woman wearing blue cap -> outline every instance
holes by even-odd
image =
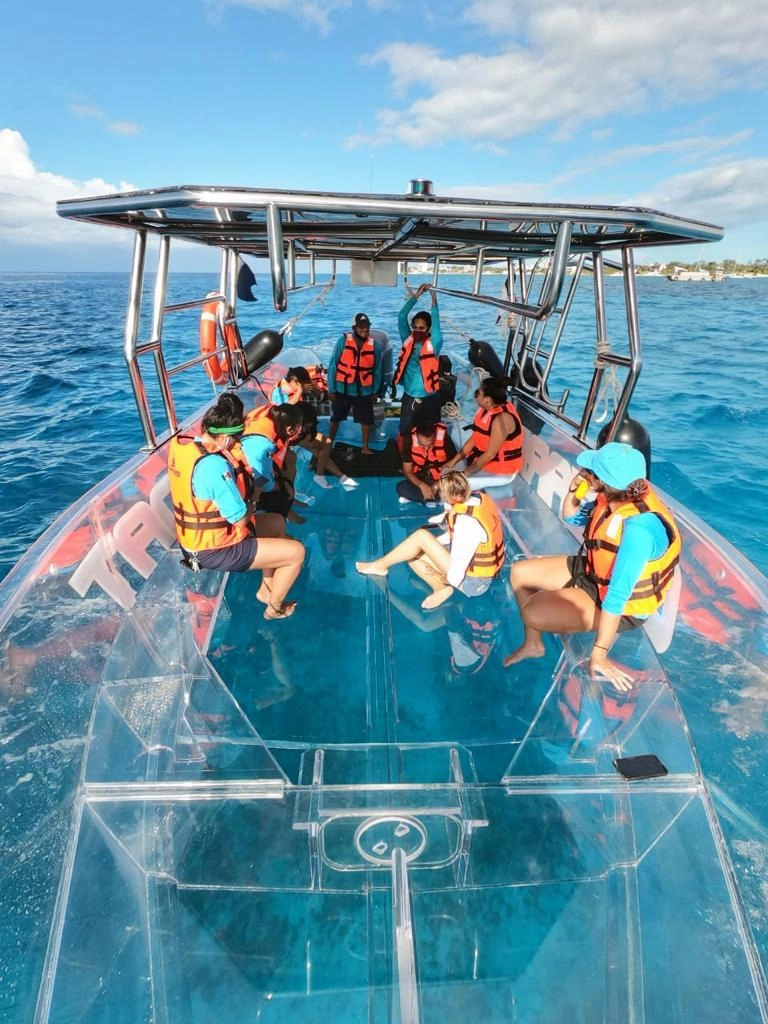
[[[616,634],[637,627],[665,601],[680,554],[681,537],[672,515],[645,478],[646,466],[643,454],[625,443],[610,442],[599,449],[582,451],[576,460],[580,470],[572,480],[561,511],[565,521],[585,528],[583,544],[576,555],[559,555],[519,560],[512,565],[511,582],[520,609],[525,633],[522,645],[504,659],[505,666],[545,654],[542,632],[570,633],[595,631],[596,635],[590,658],[590,675],[606,677],[620,690],[631,689],[633,679],[607,656]]]

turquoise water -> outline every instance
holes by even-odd
[[[0,577],[6,574],[34,538],[71,502],[134,452],[143,441],[122,355],[122,328],[128,285],[128,274],[0,274],[0,340],[3,356],[0,409],[4,429],[0,441]],[[721,284],[698,283],[672,284],[663,278],[641,278],[637,281],[645,365],[631,411],[650,429],[656,481],[732,541],[764,573],[768,572],[763,482],[768,474],[768,414],[763,385],[768,376],[768,280],[728,280]],[[342,280],[326,306],[318,303],[293,331],[291,343],[315,347],[322,357],[358,309],[396,338],[401,290],[354,288]],[[466,340],[455,330],[500,344],[492,308],[468,308],[456,299],[441,302],[450,344],[463,352]],[[263,274],[258,286],[259,303],[239,306],[244,339],[264,328],[284,325],[289,316],[272,311]],[[167,320],[166,337],[177,340],[179,357],[191,355],[197,348],[197,317],[194,311]],[[198,408],[212,391],[195,370],[188,379],[178,379],[178,412],[182,416]],[[218,283],[209,275],[176,275],[171,278],[169,301],[198,296]],[[620,280],[607,279],[609,313],[623,301]],[[589,308],[592,298],[585,289],[573,312]],[[306,293],[289,312],[292,316],[313,293]]]

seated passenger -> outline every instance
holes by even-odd
[[[523,644],[505,659],[505,666],[546,653],[541,639],[542,631],[566,634],[593,631],[597,633],[589,661],[590,676],[605,676],[619,690],[629,690],[634,683],[630,675],[609,659],[608,653],[617,633],[636,628],[662,605],[669,590],[681,548],[681,537],[672,515],[645,478],[646,464],[642,453],[626,444],[611,442],[599,449],[580,452],[576,462],[582,469],[573,477],[561,511],[566,522],[585,527],[584,542],[578,554],[523,559],[512,564],[511,582],[520,609],[525,632]],[[589,487],[595,498],[582,501],[581,493]]]
[[[235,572],[262,569],[262,582],[256,596],[266,607],[264,618],[271,619],[287,618],[295,609],[295,602],[286,600],[288,592],[298,576],[304,560],[304,547],[298,541],[283,537],[255,538],[250,514],[243,497],[236,486],[233,464],[229,456],[230,449],[244,431],[243,408],[240,399],[231,393],[224,393],[204,415],[199,435],[179,434],[171,440],[168,455],[169,483],[177,535],[186,563],[196,568]]]
[[[403,449],[402,453],[404,480],[396,484],[401,503],[409,501],[423,503],[436,501],[438,495],[440,476],[448,461],[456,455],[456,449],[445,425],[441,422],[436,422],[426,414],[419,412],[414,419],[410,433],[403,440]]]
[[[273,389],[270,395],[270,402],[276,405],[287,403],[293,405],[297,404],[303,400],[305,394],[312,390],[314,386],[308,369],[302,366],[288,368],[285,376]]]
[[[294,522],[304,522],[303,518],[292,511],[294,495],[295,460],[289,459],[289,446],[300,435],[302,427],[302,413],[296,406],[285,403],[277,406],[271,405],[257,407],[246,415],[244,432],[240,440],[240,447],[258,493],[256,508],[269,512],[275,512]]]
[[[457,466],[463,459],[468,463],[464,473],[473,479],[474,487],[500,486],[512,481],[523,463],[522,447],[523,437],[523,428],[515,406],[507,399],[506,379],[488,377],[483,380],[475,392],[478,409],[473,422],[472,433],[459,452],[448,464],[448,469]]]
[[[326,489],[333,486],[325,480],[328,473],[335,476],[346,490],[356,489],[359,485],[358,481],[351,478],[344,473],[333,460],[331,456],[332,445],[330,439],[318,430],[318,418],[316,408],[308,402],[300,402],[297,407],[301,410],[303,424],[301,432],[293,443],[312,454],[315,464],[315,473],[314,480],[317,485]]]
[[[425,609],[436,608],[447,600],[455,589],[469,597],[479,596],[486,592],[504,564],[505,550],[500,513],[493,501],[487,494],[473,494],[467,479],[461,472],[451,471],[443,474],[440,481],[440,494],[449,508],[435,520],[446,519],[447,531],[437,538],[426,528],[420,528],[386,554],[370,562],[356,562],[356,570],[363,575],[386,576],[390,566],[405,562],[433,590],[420,605]]]

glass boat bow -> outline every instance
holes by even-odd
[[[674,598],[648,627],[620,637],[614,652],[638,680],[626,695],[588,677],[589,637],[548,638],[545,658],[504,670],[501,658],[520,641],[520,620],[504,575],[482,599],[456,599],[428,614],[405,566],[380,579],[356,575],[353,562],[377,556],[425,520],[424,509],[398,503],[393,480],[370,472],[355,492],[322,491],[297,534],[308,550],[294,617],[282,623],[262,620],[251,577],[189,572],[180,564],[168,502],[165,448],[179,425],[176,383],[183,370],[200,374],[194,338],[172,366],[164,321],[207,300],[166,301],[171,242],[180,239],[221,248],[221,322],[237,323],[236,280],[240,255],[268,259],[275,307],[281,310],[350,258],[353,278],[381,284],[427,260],[437,293],[496,306],[513,316],[503,362],[519,378],[515,396],[525,424],[525,470],[494,495],[503,514],[509,557],[576,550],[578,538],[557,516],[578,452],[595,439],[594,408],[606,374],[616,375],[614,423],[625,414],[642,361],[632,261],[634,247],[716,239],[719,229],[644,210],[493,203],[418,195],[395,197],[183,187],[59,204],[60,214],[136,231],[124,350],[148,445],[59,519],[0,585],[3,674],[3,765],[2,1008],[8,1021],[71,1022],[375,1022],[766,1022],[768,817],[756,781],[765,775],[765,739],[743,743],[722,708],[733,694],[765,693],[767,582],[726,542],[670,498],[684,533],[684,553]],[[313,359],[297,346],[260,368],[248,343],[228,356],[231,383],[251,407],[286,365]],[[665,776],[627,782],[614,768],[615,759],[654,753],[668,769]],[[604,276],[615,258],[623,277],[623,321],[608,331]],[[457,358],[457,432],[470,414],[477,370]],[[519,298],[491,298],[483,271],[497,265],[518,276]],[[594,292],[594,323],[571,332],[568,319],[576,287]],[[159,237],[150,317],[141,318],[148,239]],[[459,289],[449,269],[470,266],[472,288]],[[397,423],[384,415],[376,430],[383,446]],[[582,369],[559,396],[562,366]]]

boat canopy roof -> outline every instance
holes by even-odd
[[[442,262],[471,262],[482,252],[483,261],[550,254],[564,224],[571,228],[570,249],[572,254],[615,251],[629,248],[718,241],[724,234],[720,227],[637,207],[519,203],[477,198],[433,196],[430,183],[415,179],[409,195],[342,193],[185,185],[58,202],[57,213],[65,218],[138,230],[268,258],[278,240],[292,243],[297,257],[383,261],[422,261],[437,257]]]

